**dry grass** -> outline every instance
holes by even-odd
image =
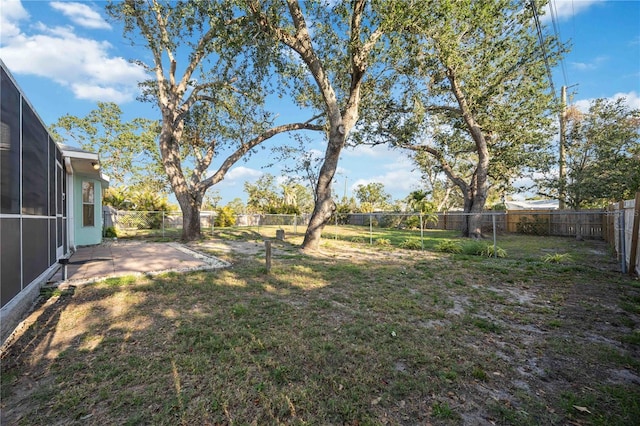
[[[443,424],[633,424],[640,416],[640,343],[637,338],[640,321],[640,289],[638,282],[616,273],[602,243],[535,237],[503,236],[500,243],[509,255],[503,259],[396,248],[407,236],[380,235],[390,241],[389,247],[350,242],[353,236],[326,240],[319,255],[301,254],[296,248],[300,235],[276,246],[273,269],[267,276],[259,238],[239,231],[228,231],[227,240],[201,241],[198,246],[234,263],[228,270],[134,279],[112,279],[55,295],[34,314],[37,318],[2,359],[2,424]],[[541,257],[550,249],[572,254],[563,264],[545,263]],[[430,248],[437,244],[439,235],[433,233]]]

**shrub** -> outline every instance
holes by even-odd
[[[235,225],[236,221],[236,215],[234,210],[229,206],[225,206],[217,210],[217,215],[214,222],[214,226],[219,227],[227,227]]]
[[[382,228],[399,228],[403,219],[403,217],[402,216],[390,215],[383,215],[379,220],[378,226]]]
[[[107,238],[117,238],[117,232],[115,227],[113,226],[111,226],[104,229],[104,237]]]
[[[405,220],[405,224],[407,228],[412,229],[419,229],[420,225],[420,221],[419,216],[410,216]]]
[[[516,229],[518,233],[533,235],[548,235],[548,229],[549,225],[547,221],[537,215],[533,215],[533,219],[530,219],[524,216],[516,225]]]
[[[363,243],[365,242],[363,237],[360,237],[356,236],[351,239],[351,242],[356,243]]]
[[[559,253],[556,253],[552,254],[548,254],[541,258],[546,263],[560,263],[567,262],[571,260],[571,258],[570,254],[566,253],[563,254]]]
[[[485,244],[483,242],[476,240],[470,240],[465,242],[462,246],[461,253],[469,255],[481,255],[484,248],[485,248]]]
[[[435,245],[435,250],[439,252],[454,253],[462,253],[462,248],[461,244],[457,241],[449,240],[444,240]]]
[[[390,246],[391,244],[390,240],[388,239],[381,238],[375,240],[375,245],[380,246]]]
[[[414,240],[403,240],[399,245],[400,248],[411,250],[421,250],[422,248],[422,244],[420,241]]]
[[[503,249],[497,246],[496,245],[495,249],[493,245],[488,245],[481,251],[480,255],[488,257],[496,257],[503,258],[507,256],[507,252]]]

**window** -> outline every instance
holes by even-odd
[[[87,227],[91,227],[95,225],[94,222],[94,182],[84,181],[82,183],[82,196],[83,218],[83,226]]]

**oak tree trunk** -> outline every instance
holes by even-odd
[[[310,220],[307,228],[302,246],[302,250],[318,250],[323,228],[327,224],[336,208],[332,195],[331,184],[336,171],[341,150],[344,145],[345,137],[337,129],[331,132],[330,138],[325,155],[325,160],[320,170],[316,190],[317,197],[313,213]]]

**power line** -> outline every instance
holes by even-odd
[[[551,13],[552,24],[555,36],[559,43],[562,41],[557,20],[558,13],[557,10],[557,2],[554,0],[550,0],[549,4],[549,8]],[[565,65],[564,59],[561,55],[560,62],[561,68],[564,80],[564,85],[568,87],[568,82],[566,70]]]
[[[557,94],[555,90],[551,69],[549,62],[541,26],[538,12],[535,0],[530,0],[530,5],[532,9],[533,15],[538,37],[542,51],[544,61],[549,81],[554,98],[557,103]]]

